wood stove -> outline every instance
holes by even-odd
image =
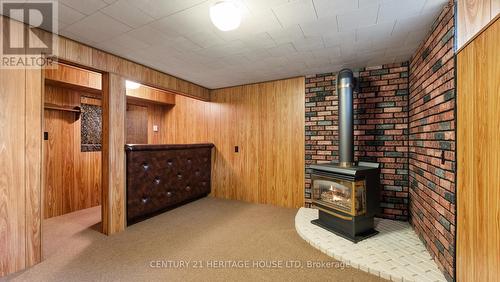
[[[357,243],[362,240],[378,233],[374,228],[374,217],[377,213],[379,208],[379,169],[376,163],[361,162],[356,166],[344,167],[334,164],[312,165],[312,194],[313,206],[319,210],[319,218],[311,222],[322,227],[338,235]]]
[[[319,218],[311,222],[356,243],[378,233],[374,228],[374,217],[379,211],[379,189],[380,184],[379,173],[379,164],[367,162],[354,163],[354,156],[353,99],[354,78],[351,70],[345,69],[340,71],[337,77],[337,92],[339,96],[339,163],[311,165],[312,193],[313,206],[319,210]]]

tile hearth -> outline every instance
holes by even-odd
[[[314,247],[326,254],[340,261],[348,263],[353,267],[393,281],[447,281],[440,271],[421,241],[408,223],[375,218],[375,229],[379,231],[378,235],[355,244],[343,238],[312,224],[311,220],[318,219],[318,210],[309,208],[301,208],[295,218],[295,226],[299,235]]]

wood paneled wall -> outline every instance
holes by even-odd
[[[49,110],[45,109],[44,131],[48,133],[49,140],[44,141],[44,218],[48,218],[95,206],[100,205],[101,191],[101,152],[81,152],[81,119],[75,119],[75,113],[56,110]],[[81,106],[82,98],[85,103],[96,104],[101,104],[101,100],[81,97],[88,94],[84,92],[50,85],[46,85],[44,98],[46,103],[64,106]]]
[[[159,142],[170,144],[183,144],[212,142],[213,138],[210,134],[214,129],[209,122],[216,117],[210,116],[212,103],[210,103],[178,95],[176,98],[176,105],[172,107],[157,109],[152,120],[158,120],[161,125],[159,137]],[[157,137],[153,137],[153,145],[158,141]],[[163,119],[159,119],[159,116],[164,113]]]
[[[42,179],[41,175],[42,157],[42,106],[41,69],[0,69],[0,104],[2,108],[0,112],[0,277],[36,264],[41,260],[41,187]],[[18,31],[12,33],[18,38],[10,38],[20,43],[23,39],[20,31],[24,28],[18,23],[12,23],[11,28]],[[2,37],[6,36],[2,32]]]
[[[457,37],[457,46],[460,50],[466,43],[472,39],[493,20],[497,17],[500,12],[500,0],[458,0],[457,11]]]
[[[458,54],[457,63],[457,140],[458,148],[457,152],[458,162],[457,185],[458,189],[457,202],[457,281],[497,281],[500,275],[500,120],[499,116],[500,110],[500,50],[498,46],[500,42],[500,20],[496,20],[493,24],[470,43]]]
[[[175,106],[167,106],[149,105],[145,108],[136,109],[136,114],[142,115],[142,121],[147,110],[148,118],[148,144],[178,144],[211,142],[215,144],[213,174],[212,195],[221,198],[239,200],[256,203],[270,204],[286,207],[301,207],[304,202],[304,129],[305,110],[304,77],[285,80],[214,90],[211,94],[211,103],[177,95]],[[158,125],[160,131],[152,132],[153,125]],[[234,152],[237,145],[240,152]]]
[[[240,200],[256,203],[271,204],[284,207],[301,207],[304,202],[304,152],[305,86],[304,77],[221,89],[210,92],[212,103],[209,114],[209,137],[216,145],[216,151],[213,175],[212,194],[220,198]],[[234,152],[237,145],[240,152]]]

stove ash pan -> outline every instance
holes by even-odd
[[[380,180],[379,179],[379,163],[359,162],[357,165],[346,167],[336,164],[331,164],[311,165],[312,173],[312,194],[313,206],[319,210],[319,219],[311,221],[314,224],[320,226],[336,234],[356,243],[378,233],[374,228],[374,217],[379,211]]]

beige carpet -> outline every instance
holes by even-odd
[[[14,281],[201,281],[362,281],[380,281],[382,279],[356,269],[339,267],[338,263],[310,246],[297,235],[294,226],[294,216],[298,210],[209,198],[205,198],[129,227],[125,232],[108,237],[97,232],[95,224],[99,221],[100,213],[99,208],[90,209],[48,220],[44,225],[45,260],[37,266],[7,278]],[[331,265],[318,265],[315,269],[307,266],[311,262],[330,262]],[[296,267],[287,267],[287,261],[294,261]],[[189,265],[181,266],[178,261],[190,261]]]

